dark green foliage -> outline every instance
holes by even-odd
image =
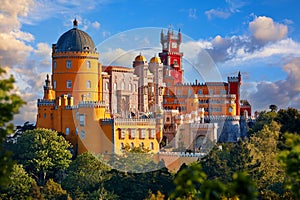
[[[33,189],[33,186],[35,182],[35,180],[30,177],[24,169],[22,165],[19,165],[15,164],[12,169],[12,171],[9,177],[9,180],[8,185],[5,189],[1,189],[0,191],[1,191],[0,197],[3,199],[26,199],[30,197]]]
[[[300,199],[300,189],[299,191],[300,185],[300,137],[299,135],[291,134],[285,134],[286,142],[287,147],[288,145],[288,149],[283,151],[279,154],[279,159],[281,163],[285,168],[285,169],[287,176],[287,183],[286,185],[287,189],[291,190],[296,198],[296,199]]]
[[[203,184],[206,179],[206,175],[202,170],[201,165],[197,163],[195,163],[190,166],[185,168],[184,168],[177,173],[174,180],[174,183],[176,187],[174,191],[171,195],[171,199],[181,198],[185,198],[189,199],[190,198],[195,198],[199,193],[200,195],[200,188],[201,184]]]
[[[162,168],[159,170],[141,173],[129,173],[118,171],[113,169],[110,173],[111,179],[105,182],[105,188],[109,191],[119,196],[120,199],[143,199],[147,198],[149,191],[156,193],[159,191],[166,195],[170,193],[174,189],[173,182],[173,178],[166,168]]]
[[[86,197],[90,195],[95,196],[99,195],[105,192],[100,189],[103,188],[103,181],[107,179],[108,175],[109,167],[103,163],[100,159],[90,153],[83,153],[76,158],[70,165],[66,173],[66,177],[62,180],[62,184],[63,188],[67,190],[73,198],[75,198],[81,195]]]
[[[60,184],[53,181],[53,179],[49,179],[46,183],[42,188],[43,195],[45,199],[50,200],[65,200],[69,199],[66,190],[63,190]]]
[[[32,174],[37,181],[39,185],[44,185],[46,181],[50,178],[56,180],[60,180],[62,172],[68,167],[71,161],[72,156],[69,150],[70,144],[62,136],[58,136],[57,132],[47,129],[36,129],[34,130],[26,131],[18,138],[18,142],[14,146],[14,151],[15,159],[20,163],[24,165],[24,167],[28,173]]]
[[[285,132],[294,133],[300,134],[300,113],[297,109],[291,108],[286,109],[288,110],[280,109],[277,114],[277,117],[274,119],[281,124],[281,133],[284,134]]]
[[[256,160],[254,160],[252,154],[251,156],[251,151],[248,147],[248,143],[241,141],[235,144],[233,143],[222,143],[222,149],[216,146],[201,162],[203,167],[203,171],[207,174],[209,180],[213,180],[217,179],[223,182],[223,183],[227,183],[232,181],[232,177],[235,172],[239,172],[246,171],[251,174],[257,174],[258,172],[257,167],[261,164]]]
[[[256,120],[256,122],[251,128],[248,132],[250,136],[251,135],[255,133],[255,132],[260,131],[263,127],[264,125],[268,125],[273,121],[274,121],[277,116],[277,113],[274,111],[267,112],[265,111],[261,111],[261,113],[260,111]]]
[[[11,159],[11,153],[3,149],[3,144],[5,141],[7,135],[13,133],[13,124],[9,123],[13,118],[13,116],[19,112],[19,108],[26,103],[17,95],[11,93],[14,87],[14,80],[13,76],[5,77],[5,72],[0,66],[0,188],[6,185],[9,179],[8,178],[10,172],[13,165],[13,161]]]

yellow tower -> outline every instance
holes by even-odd
[[[95,45],[91,37],[86,33],[78,29],[77,19],[75,19],[73,23],[73,28],[63,34],[59,39],[57,43],[52,45],[52,81],[52,85],[57,97],[64,95],[74,96],[74,105],[81,101],[102,101],[102,93],[100,90],[102,87],[101,68],[98,64],[99,55],[96,50]]]

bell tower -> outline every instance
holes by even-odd
[[[180,52],[180,47],[182,40],[182,35],[179,28],[179,30],[177,34],[176,35],[170,27],[166,35],[165,35],[162,29],[161,34],[161,39],[160,39],[162,46],[162,52],[158,54],[161,60],[164,65],[164,77],[168,76],[174,79],[174,84],[180,83],[183,83],[183,79],[182,58],[183,54],[184,53]]]

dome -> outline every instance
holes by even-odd
[[[155,63],[160,64],[161,63],[161,59],[159,57],[155,56],[150,59],[150,63]]]
[[[58,40],[55,51],[58,52],[77,51],[85,51],[94,52],[95,50],[95,45],[92,39],[86,32],[82,31],[77,28],[77,20],[75,19],[73,23],[74,25],[74,27],[68,31],[63,34]]]
[[[147,62],[146,58],[142,55],[141,54],[137,56],[136,55],[135,61],[141,62],[139,61]]]

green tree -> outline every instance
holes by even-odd
[[[61,200],[70,199],[69,197],[68,199],[68,195],[66,191],[67,190],[63,190],[60,184],[55,182],[53,179],[49,179],[46,183],[42,188],[42,191],[45,199],[50,200]]]
[[[299,127],[300,121],[300,113],[297,109],[291,108],[285,109],[287,110],[281,109],[279,110],[275,120],[281,124],[281,132],[282,134],[286,132],[295,133],[300,134],[300,125]],[[280,136],[282,136],[281,134]]]
[[[277,113],[272,111],[268,112],[264,111],[261,111],[261,113],[260,111],[256,120],[256,123],[248,130],[248,134],[251,135],[256,132],[261,130],[262,129],[264,125],[268,125],[277,118]]]
[[[26,103],[17,95],[12,93],[14,86],[15,81],[13,77],[14,76],[6,77],[6,73],[0,66],[0,123],[0,186],[5,186],[8,180],[9,173],[12,167],[13,163],[10,157],[10,153],[2,148],[5,141],[7,134],[13,133],[13,124],[9,123],[13,118],[13,116],[19,112],[19,108]]]
[[[105,182],[105,188],[109,191],[119,196],[120,199],[143,199],[147,198],[147,194],[151,193],[156,193],[159,191],[166,195],[170,194],[174,188],[173,181],[173,176],[168,172],[167,168],[163,167],[159,162],[160,169],[153,171],[151,171],[140,173],[125,172],[114,169],[110,171],[111,178]],[[130,189],[127,188],[130,186]]]
[[[35,180],[30,177],[24,169],[22,165],[15,164],[12,168],[12,171],[9,177],[9,181],[8,186],[6,189],[1,189],[1,195],[0,197],[3,199],[25,199],[29,198],[32,192],[35,181]]]
[[[251,174],[258,174],[258,166],[261,164],[256,160],[255,160],[251,154],[251,149],[250,149],[247,141],[240,141],[237,143],[222,143],[222,147],[221,149],[216,145],[211,152],[207,156],[200,161],[203,167],[203,171],[207,174],[209,180],[215,180],[217,179],[226,184],[232,181],[233,174],[236,172],[241,172],[245,171]]]
[[[179,171],[176,175],[174,181],[174,183],[176,187],[174,191],[169,198],[173,199],[182,198],[190,199],[194,199],[199,198],[196,196],[199,196],[200,192],[200,188],[201,184],[203,184],[206,179],[206,175],[202,170],[202,169],[201,165],[197,163],[193,163],[192,165],[185,168]]]
[[[285,173],[283,168],[280,164],[278,160],[276,159],[280,149],[277,148],[279,135],[280,131],[280,126],[277,122],[273,121],[268,125],[264,125],[263,129],[254,134],[250,138],[249,147],[251,150],[251,155],[253,156],[254,160],[258,160],[260,162],[260,166],[258,168],[258,173],[253,175],[252,177],[256,184],[260,193],[261,197],[267,198],[271,195],[277,194],[278,198],[283,198],[282,196],[284,193],[284,188],[283,186]]]
[[[65,140],[62,136],[58,136],[58,132],[47,129],[42,129],[37,129],[24,132],[18,139],[17,143],[13,146],[15,157],[19,163],[23,164],[27,172],[33,175],[36,179],[39,185],[44,185],[46,180],[50,178],[60,180],[62,172],[68,167],[71,161],[72,156],[69,150],[71,144]]]
[[[284,167],[287,175],[287,181],[286,185],[287,189],[291,190],[296,198],[296,199],[300,199],[300,189],[299,191],[300,185],[300,136],[298,135],[286,133],[285,136],[286,141],[285,142],[288,148],[280,153],[279,155],[279,159],[281,163]]]
[[[78,156],[70,165],[66,172],[66,176],[62,181],[62,186],[71,194],[73,198],[76,198],[80,192],[83,196],[94,193],[99,195],[103,193],[103,191],[97,191],[103,187],[103,181],[108,178],[107,172],[111,169],[107,165],[102,162],[98,157],[90,153],[86,152]]]
[[[269,108],[271,111],[272,112],[276,112],[278,108],[276,105],[272,104],[269,106]]]

